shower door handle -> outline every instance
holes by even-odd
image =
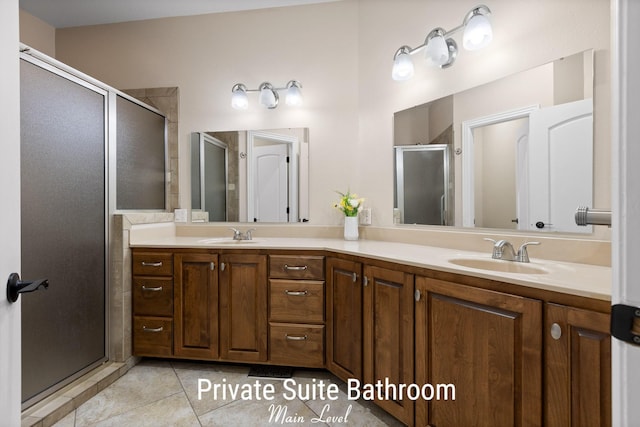
[[[7,282],[7,288],[6,292],[8,301],[12,303],[16,302],[19,296],[19,294],[32,292],[42,288],[47,289],[49,285],[48,279],[40,279],[32,281],[21,281],[18,273],[11,273]]]

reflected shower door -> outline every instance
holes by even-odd
[[[396,168],[397,206],[401,212],[403,224],[446,225],[448,161],[448,146],[441,144],[433,144],[422,146],[396,146]]]

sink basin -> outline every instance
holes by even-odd
[[[449,263],[464,267],[476,269],[510,273],[529,274],[546,274],[549,272],[541,267],[540,267],[526,263],[491,259],[475,258],[456,258],[448,260]]]
[[[219,238],[211,238],[199,240],[198,243],[216,245],[231,245],[246,244],[257,243],[261,240],[235,240],[230,237],[221,237]]]

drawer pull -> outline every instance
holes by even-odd
[[[301,291],[293,291],[285,290],[285,294],[291,296],[304,296],[308,295],[308,291],[307,290]]]
[[[157,328],[149,328],[145,326],[142,327],[143,331],[147,332],[158,333],[163,331],[163,327],[162,326]]]
[[[307,265],[299,266],[290,266],[286,264],[285,263],[283,267],[284,271],[304,271],[308,269],[308,267]]]
[[[308,339],[307,335],[291,335],[285,334],[285,335],[286,340],[295,341],[304,341]]]
[[[141,264],[146,267],[161,267],[163,264],[164,263],[160,261],[158,262],[148,262],[142,261]]]
[[[143,285],[142,288],[143,292],[144,291],[158,292],[163,290],[163,288],[162,286],[156,287],[148,287]]]

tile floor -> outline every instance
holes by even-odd
[[[209,363],[145,359],[112,384],[54,425],[58,427],[109,426],[161,427],[166,426],[222,426],[226,427],[283,425],[290,426],[402,426],[399,422],[370,402],[347,400],[346,385],[325,370],[295,370],[293,378],[298,386],[303,385],[303,391],[292,392],[279,379],[248,377],[249,366]],[[240,391],[248,389],[242,384],[252,384],[253,399],[232,399],[229,395],[225,400],[219,394],[217,400],[213,396],[213,390],[202,394],[202,398],[198,399],[198,380],[204,387],[207,379],[213,385],[240,385]],[[306,399],[304,384],[315,385],[309,390],[320,392],[319,382],[337,384],[340,388],[338,400]],[[286,410],[287,419],[270,410],[272,404]],[[267,384],[273,386],[273,400],[265,400]],[[331,416],[346,416],[346,420],[329,420]],[[255,389],[261,390],[262,400],[256,400]]]

